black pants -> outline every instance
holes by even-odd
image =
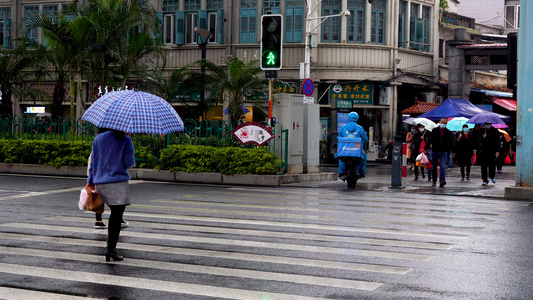
[[[107,249],[111,250],[115,249],[120,235],[121,227],[121,223],[125,209],[126,205],[110,205],[111,213],[109,219],[108,230],[108,234]]]
[[[505,159],[507,155],[507,153],[502,151],[496,160],[496,168],[501,171],[504,164]]]
[[[495,177],[495,168],[496,170],[495,161],[495,154],[487,154],[481,156],[480,164],[481,166],[481,174],[483,182],[488,182],[488,178],[494,179]],[[488,171],[488,177],[487,176],[487,169]]]

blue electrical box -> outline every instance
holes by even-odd
[[[337,157],[361,157],[361,138],[349,137],[338,137]]]

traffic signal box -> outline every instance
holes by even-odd
[[[269,15],[262,15],[261,20],[261,59],[260,66],[262,70],[280,70],[282,67],[282,56],[283,34],[283,20],[282,15],[276,14],[271,14]]]

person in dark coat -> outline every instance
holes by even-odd
[[[495,178],[496,160],[499,156],[500,148],[500,137],[499,133],[497,129],[493,127],[491,123],[485,123],[484,127],[483,127],[477,131],[477,140],[479,145],[479,150],[477,156],[481,166],[482,185],[488,185],[488,178],[490,178],[495,185],[496,181]],[[488,174],[486,173],[488,168]]]
[[[432,149],[432,163],[433,167],[432,172],[433,182],[432,186],[436,186],[437,174],[437,169],[440,163],[440,175],[439,177],[440,187],[444,187],[446,184],[445,176],[446,178],[446,168],[447,166],[449,153],[452,153],[450,160],[454,155],[453,143],[451,131],[446,128],[447,122],[447,118],[441,118],[440,122],[438,127],[433,129],[429,138],[428,143],[426,143],[425,150]]]
[[[498,157],[496,160],[496,169],[498,174],[502,174],[502,168],[505,162],[505,160],[508,154],[510,154],[511,150],[511,146],[509,142],[506,139],[503,133],[500,132],[500,152]]]
[[[458,136],[455,146],[455,151],[460,168],[461,176],[461,181],[465,181],[465,168],[466,170],[466,180],[470,180],[470,173],[472,161],[472,157],[475,149],[476,141],[474,134],[470,133],[467,124],[463,125],[463,130]]]
[[[415,177],[414,179],[415,181],[419,179],[418,177],[419,173],[419,167],[422,178],[425,178],[425,172],[424,168],[417,166],[416,165],[416,158],[420,153],[420,147],[423,141],[427,144],[428,138],[429,140],[430,132],[426,130],[425,131],[425,126],[421,124],[418,124],[418,130],[414,132],[413,139],[413,144],[412,142],[413,147],[411,151],[411,158],[414,163],[415,161],[414,171]]]

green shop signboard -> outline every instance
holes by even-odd
[[[361,82],[353,84],[336,84],[331,86],[329,93],[330,99],[330,103],[336,103],[337,108],[351,108],[355,105],[372,105],[373,101],[373,84],[370,82]]]
[[[274,82],[273,85],[273,93],[296,93],[296,88],[294,83],[278,82]],[[245,100],[250,102],[257,101],[268,101],[268,90],[264,92],[259,92],[248,95],[245,95]]]

